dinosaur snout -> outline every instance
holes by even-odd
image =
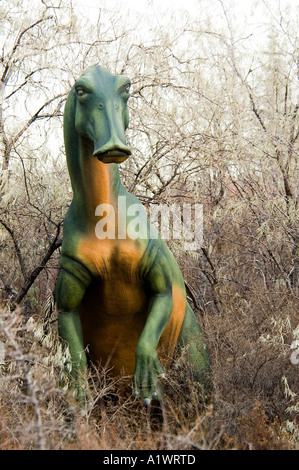
[[[132,153],[126,143],[124,114],[117,109],[107,100],[108,102],[106,106],[105,113],[101,113],[97,114],[97,118],[103,119],[104,125],[95,125],[94,151],[93,155],[97,157],[100,162],[107,163],[120,163],[126,160]],[[98,124],[96,120],[94,124]]]
[[[121,163],[127,159],[132,153],[130,149],[125,145],[121,143],[122,144],[116,145],[111,145],[107,144],[99,148],[94,151],[93,155],[97,157],[99,161],[103,162],[104,163]]]

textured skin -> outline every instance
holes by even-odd
[[[120,373],[133,374],[133,392],[149,402],[152,398],[160,398],[160,386],[158,379],[164,372],[164,366],[173,355],[176,345],[188,345],[188,353],[197,379],[207,384],[210,370],[209,357],[201,330],[193,312],[187,303],[184,283],[179,267],[165,243],[160,237],[153,239],[149,238],[150,225],[148,221],[146,237],[133,239],[129,229],[132,216],[126,215],[126,235],[118,237],[118,196],[126,196],[127,209],[132,203],[144,210],[136,197],[126,191],[119,178],[118,164],[125,160],[131,153],[126,144],[125,133],[129,121],[127,104],[130,81],[126,77],[113,75],[102,67],[96,66],[88,69],[83,73],[70,92],[64,112],[64,138],[69,172],[73,190],[73,200],[65,218],[64,233],[60,263],[61,269],[56,286],[56,296],[59,313],[58,321],[60,337],[68,344],[72,362],[72,379],[80,399],[84,394],[81,380],[87,365],[86,347],[91,360],[108,366],[115,375]],[[98,239],[94,230],[100,218],[94,214],[98,204],[111,204],[115,209],[116,239]]]

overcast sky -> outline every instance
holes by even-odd
[[[88,14],[91,21],[96,21],[98,9],[102,6],[109,9],[125,15],[129,12],[129,15],[132,20],[137,12],[143,14],[144,20],[139,26],[142,33],[142,37],[146,37],[146,27],[164,26],[169,29],[179,27],[184,17],[183,10],[187,11],[193,19],[203,20],[203,15],[210,19],[214,28],[221,24],[226,24],[226,22],[221,3],[223,4],[224,9],[228,11],[229,15],[234,17],[234,22],[246,36],[252,35],[253,44],[258,48],[264,38],[264,29],[265,11],[264,0],[127,0],[124,2],[121,0],[106,0],[99,2],[99,0],[74,0],[74,4],[76,4],[79,11],[84,15]],[[297,0],[270,0],[266,0],[273,8],[273,12],[277,7],[280,1],[282,1],[284,5],[290,2],[294,4],[298,4]]]

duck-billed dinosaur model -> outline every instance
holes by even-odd
[[[73,191],[73,200],[64,220],[64,232],[60,262],[61,268],[57,281],[55,294],[59,312],[58,317],[59,336],[68,344],[72,363],[72,380],[78,393],[78,399],[83,398],[84,392],[80,378],[87,367],[87,354],[93,363],[107,364],[114,376],[122,373],[133,374],[133,394],[140,397],[148,404],[150,400],[161,398],[159,379],[164,374],[165,358],[172,357],[177,344],[186,348],[197,380],[208,383],[210,369],[208,353],[201,329],[191,308],[187,303],[184,282],[179,267],[164,241],[159,236],[153,239],[150,222],[146,222],[145,236],[138,236],[130,227],[130,206],[144,210],[139,200],[125,189],[120,181],[118,165],[132,154],[126,143],[125,132],[129,122],[127,102],[129,97],[130,81],[126,76],[112,74],[102,66],[94,66],[87,69],[79,78],[69,93],[64,112],[64,136],[68,167]],[[113,208],[115,227],[114,233],[98,234],[96,227],[100,219],[97,207]],[[125,214],[120,212],[118,201],[122,195],[125,202]],[[124,229],[120,234],[118,228],[120,217],[125,217]]]

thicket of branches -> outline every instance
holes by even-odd
[[[102,64],[115,73],[124,73],[132,79],[128,140],[134,155],[120,168],[124,185],[147,205],[155,203],[202,203],[204,212],[204,243],[196,254],[187,252],[175,241],[168,242],[183,271],[188,295],[207,336],[213,360],[214,388],[212,407],[192,416],[183,400],[178,404],[183,416],[170,418],[178,427],[167,431],[182,437],[182,447],[298,448],[298,366],[290,361],[291,345],[297,339],[299,280],[298,188],[299,112],[298,84],[299,74],[298,13],[294,6],[264,1],[253,4],[263,15],[257,20],[240,16],[227,0],[200,1],[197,14],[190,17],[186,11],[162,18],[159,26],[151,26],[144,17],[102,8],[95,11],[96,20],[92,22],[72,2],[49,0],[31,2],[4,0],[0,4],[1,41],[0,86],[0,135],[1,157],[0,190],[0,281],[3,315],[0,331],[12,364],[22,364],[19,372],[5,363],[0,380],[7,383],[18,375],[14,395],[6,384],[1,391],[3,402],[18,404],[18,416],[22,414],[22,400],[27,400],[23,415],[33,413],[38,437],[26,441],[15,428],[10,428],[9,407],[5,410],[5,447],[57,448],[59,439],[70,439],[60,412],[66,397],[50,386],[42,399],[38,384],[54,380],[49,369],[42,378],[41,368],[30,368],[28,344],[37,348],[40,360],[58,351],[55,340],[49,350],[32,338],[31,322],[43,323],[56,279],[64,216],[71,198],[62,137],[63,106],[70,88],[82,71],[90,65]],[[120,423],[128,423],[130,406],[126,401],[115,416],[101,404],[103,429],[110,422],[108,445],[124,448],[128,445],[115,418],[122,412]],[[130,426],[136,447],[178,445],[178,440],[164,442],[161,435],[148,433],[141,438],[134,426]],[[92,432],[94,446],[105,448],[105,438],[98,423],[92,431],[79,421],[78,446],[84,446],[83,434]],[[173,413],[178,399],[170,382],[168,404]],[[49,405],[56,407],[57,422],[49,421]],[[57,333],[54,313],[49,334]],[[58,432],[49,438],[49,429],[62,425]],[[186,374],[179,370],[174,372],[177,381]],[[189,429],[183,415],[196,427]]]

